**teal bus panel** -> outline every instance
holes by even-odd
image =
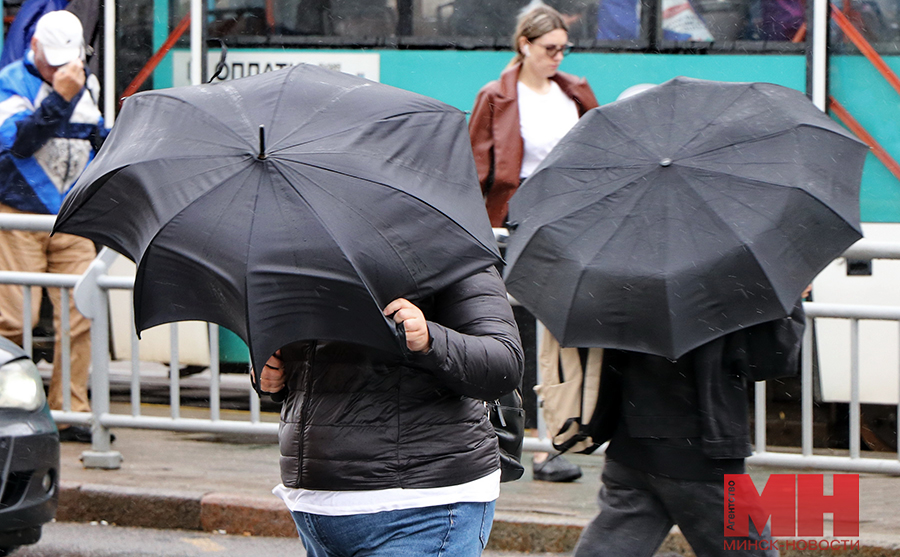
[[[614,101],[622,91],[633,85],[645,83],[658,84],[677,76],[726,81],[765,81],[804,91],[806,82],[806,57],[801,54],[698,55],[629,53],[573,53],[565,58],[560,70],[587,78],[601,104]],[[498,51],[362,49],[358,50],[301,50],[296,52],[361,53],[378,53],[380,82],[436,98],[465,111],[470,110],[479,89],[487,82],[497,78],[513,56],[511,52]],[[900,128],[895,123],[900,111],[900,97],[862,56],[832,56],[830,63],[830,91],[891,155],[900,160]],[[861,219],[866,222],[900,222],[900,182],[871,154],[865,165],[861,196]],[[900,57],[888,57],[888,64],[900,73]],[[167,85],[161,79],[156,86]]]
[[[644,83],[657,84],[678,76],[725,81],[766,81],[803,91],[805,87],[805,58],[801,55],[730,55],[712,56],[660,55],[637,53],[573,53],[565,58],[559,70],[586,77],[601,104],[614,101],[622,91],[633,85]],[[470,110],[478,90],[486,83],[497,78],[512,57],[512,52],[456,51],[408,51],[386,50],[380,52],[381,64],[381,82],[439,99],[462,110]]]
[[[829,94],[842,105],[895,160],[900,160],[900,127],[896,124],[900,118],[900,95],[862,55],[840,55],[830,57],[829,76]],[[900,181],[880,161],[870,154],[866,162],[861,193],[861,214],[863,222],[900,222]],[[894,72],[900,73],[900,57],[885,57],[885,61]]]

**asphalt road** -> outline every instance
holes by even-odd
[[[250,537],[181,530],[161,530],[141,528],[129,528],[98,524],[52,522],[44,526],[42,538],[37,544],[23,547],[13,553],[11,557],[210,557],[218,555],[232,557],[258,557],[262,555],[271,555],[304,557],[306,553],[299,539],[264,537]],[[483,557],[566,557],[567,554],[498,552],[486,551]]]

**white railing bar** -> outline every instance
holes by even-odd
[[[859,357],[858,319],[874,319],[900,321],[900,307],[859,306],[815,303],[805,303],[809,319],[817,317],[851,319],[853,331],[851,342],[852,362],[851,377],[851,444],[849,457],[820,456],[812,455],[812,403],[812,360],[803,364],[803,454],[767,452],[762,442],[762,450],[747,460],[753,464],[788,465],[798,467],[900,473],[900,452],[897,459],[860,458],[859,449]],[[53,411],[54,418],[66,423],[95,423],[94,449],[109,449],[108,442],[103,443],[107,427],[142,427],[178,431],[277,432],[278,423],[259,423],[259,398],[252,394],[251,407],[256,404],[256,410],[251,412],[251,422],[200,420],[183,419],[177,416],[181,398],[175,401],[175,417],[161,418],[108,414],[108,396],[95,404],[96,419],[91,414],[60,411]],[[0,272],[0,284],[21,284],[50,287],[72,287],[81,277],[77,275],[51,275],[40,273]],[[877,258],[900,259],[900,244],[862,240],[846,251],[844,257],[860,259]],[[0,215],[0,227],[39,230],[49,230],[56,217],[43,215]],[[133,289],[134,277],[99,275],[95,284],[102,289]],[[762,413],[762,418],[757,420],[758,439],[765,440],[765,387],[761,384],[756,386],[757,402],[756,411]],[[179,389],[179,363],[177,359],[177,325],[173,325],[173,342],[170,388]],[[525,438],[525,450],[553,450],[549,439]],[[108,389],[107,363],[97,361],[97,366]],[[218,351],[210,354],[211,366],[217,367]],[[133,361],[138,361],[137,350],[132,350]],[[803,354],[811,355],[812,350],[808,345]],[[502,233],[497,237],[499,241],[506,241]],[[132,376],[139,381],[139,370]],[[92,387],[96,388],[99,383],[92,381]],[[593,454],[603,454],[601,449]],[[102,319],[96,324],[105,323]]]
[[[849,445],[850,451],[850,457],[856,459],[860,458],[860,436],[861,432],[860,421],[860,376],[859,363],[860,359],[859,354],[859,319],[850,319],[851,332],[850,357],[851,358],[850,375],[851,384],[850,395],[850,418],[849,429],[850,441]]]
[[[811,456],[813,452],[813,427],[814,411],[813,378],[813,355],[814,350],[812,328],[813,330],[813,321],[812,317],[807,317],[803,340],[801,355],[801,438],[802,455]]]
[[[209,323],[209,347],[211,356],[209,369],[211,374],[210,379],[209,395],[210,411],[210,420],[215,421],[220,420],[220,373],[219,346],[219,335],[220,331],[218,325]],[[216,356],[214,359],[212,355]]]
[[[808,317],[823,318],[860,319],[873,320],[900,320],[900,306],[882,306],[851,304],[844,304],[813,302],[803,302],[803,308]]]
[[[91,372],[90,377],[92,410],[96,416],[109,412],[110,405],[109,386],[109,351],[108,347],[109,331],[109,301],[107,296],[103,295],[96,298],[91,323]],[[106,429],[99,427],[93,422],[91,453],[98,456],[103,455],[101,459],[108,461],[102,467],[117,467],[121,455],[111,450],[110,445],[110,432]],[[89,461],[84,461],[86,466]]]
[[[803,456],[793,453],[771,452],[760,455],[753,455],[747,458],[747,464],[788,468],[833,470],[866,473],[875,473],[900,475],[900,462],[894,459],[866,458],[857,458],[837,456],[817,455]]]
[[[54,335],[60,339],[61,345],[61,383],[63,395],[63,410],[67,411],[71,411],[71,337],[70,308],[70,294],[67,288],[60,289],[61,301],[60,315],[61,317],[61,332]]]
[[[252,382],[248,382],[249,395],[250,415],[250,419],[251,423],[258,423],[260,420],[260,406],[261,404],[259,396],[253,387]]]
[[[762,453],[766,452],[767,443],[766,432],[766,381],[759,381],[754,383],[754,387],[755,393],[754,397],[755,419],[755,448],[758,453]]]
[[[900,259],[900,244],[893,242],[869,240],[860,240],[845,251],[841,257],[853,259]]]
[[[50,232],[56,220],[56,215],[19,214],[9,213],[4,213],[0,218],[0,230],[19,230],[37,232]]]
[[[33,358],[33,331],[32,294],[32,288],[26,284],[23,288],[23,302],[22,306],[23,310],[22,322],[23,348],[26,352],[29,358]]]
[[[535,384],[538,385],[542,384],[540,353],[540,348],[543,342],[543,338],[545,334],[550,334],[546,328],[539,320],[535,319],[535,342],[536,346],[535,355]],[[538,401],[535,419],[538,435],[541,439],[552,437],[555,433],[547,432],[547,427],[542,405]]]
[[[73,424],[86,425],[90,426],[94,419],[92,412],[77,412],[58,410],[51,410],[51,417],[58,423]]]
[[[135,280],[133,276],[124,276],[102,275],[97,278],[97,283],[100,288],[108,290],[111,289],[116,289],[133,290]]]
[[[82,275],[49,273],[20,272],[16,271],[0,271],[0,284],[25,285],[45,287],[68,288],[73,288]]]
[[[131,377],[130,387],[131,395],[131,410],[132,416],[138,417],[141,413],[141,396],[140,359],[140,344],[136,332],[134,320],[134,309],[133,304],[129,304],[130,310],[129,314],[130,318],[129,329],[131,333],[130,345],[131,345],[130,355]]]
[[[99,416],[99,423],[108,428],[117,427],[137,429],[153,429],[171,431],[191,432],[264,434],[277,435],[279,423],[275,422],[254,422],[223,420],[213,421],[204,419],[184,418],[173,419],[164,417],[142,416],[136,417],[119,414],[106,413]]]
[[[178,419],[180,416],[180,365],[178,335],[178,323],[171,323],[169,331],[170,335],[170,354],[169,373],[170,395],[170,415],[172,419]]]

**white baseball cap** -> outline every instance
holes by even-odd
[[[42,47],[47,63],[52,66],[61,66],[82,57],[84,52],[83,43],[83,27],[78,17],[71,12],[64,10],[60,10],[47,13],[38,20],[35,29],[34,36]]]

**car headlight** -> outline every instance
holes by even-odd
[[[32,361],[27,359],[20,359],[8,363],[0,367],[0,408],[16,408],[33,411],[42,407],[45,401],[42,379]]]

